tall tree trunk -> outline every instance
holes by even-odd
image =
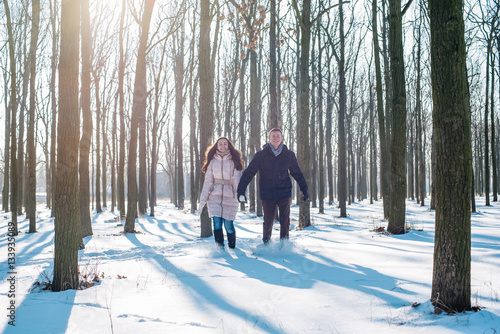
[[[337,187],[340,212],[340,217],[346,217],[347,215],[346,211],[347,189],[346,150],[345,125],[346,105],[345,59],[345,44],[344,25],[343,6],[340,4],[339,11],[339,28],[340,50],[340,60],[338,65],[339,83],[339,105],[338,128],[338,187]]]
[[[81,54],[82,58],[81,91],[81,105],[83,122],[82,129],[82,134],[80,142],[80,160],[79,165],[80,187],[80,207],[82,238],[93,234],[91,225],[90,204],[90,182],[89,159],[91,140],[93,128],[91,106],[91,73],[92,69],[91,58],[92,44],[90,26],[89,0],[81,0],[81,23],[82,47]]]
[[[18,215],[22,214],[25,201],[25,189],[27,176],[26,171],[25,151],[24,144],[25,123],[26,101],[28,94],[30,70],[30,64],[29,57],[26,53],[26,49],[27,43],[23,43],[23,51],[22,51],[24,67],[24,71],[21,79],[22,85],[21,99],[19,106],[18,147],[18,166],[17,164],[19,178],[17,195]],[[26,34],[28,30],[28,19],[26,19],[24,25],[24,34],[23,38],[26,38]]]
[[[491,79],[491,106],[490,110],[491,116],[491,145],[492,167],[492,183],[493,202],[498,202],[497,185],[497,164],[496,160],[495,139],[495,123],[494,110],[495,110],[494,106],[495,96],[494,92],[495,88],[495,71],[494,66],[493,51],[492,54],[491,67],[492,65],[491,74],[492,78]]]
[[[10,185],[10,147],[9,143],[10,139],[11,112],[11,101],[8,103],[6,102],[9,95],[8,86],[8,74],[5,70],[3,76],[4,80],[5,112],[5,135],[4,158],[4,179],[2,195],[2,211],[7,212],[9,208],[8,201],[9,201]]]
[[[390,160],[386,129],[387,128],[383,102],[382,81],[380,58],[380,51],[378,39],[377,8],[377,0],[372,0],[372,18],[373,36],[374,56],[376,76],[377,111],[379,130],[379,137],[381,156],[381,169],[380,178],[382,198],[383,199],[384,217],[389,219],[390,207]],[[389,99],[388,94],[385,99]]]
[[[175,141],[177,164],[176,169],[177,173],[176,177],[177,187],[177,203],[178,209],[184,209],[184,200],[185,196],[184,187],[183,158],[182,131],[182,123],[183,111],[185,99],[183,94],[184,80],[184,29],[181,28],[181,33],[177,43],[178,48],[177,52],[174,56],[175,58],[174,62],[175,84]]]
[[[486,99],[484,117],[484,178],[485,200],[485,205],[490,206],[490,182],[489,147],[489,124],[488,120],[489,106],[489,82],[490,78],[489,74],[490,68],[491,41],[491,39],[488,39],[487,45],[486,66],[486,91],[485,95]]]
[[[245,80],[244,80],[248,58],[249,57],[245,57],[241,62],[240,68],[239,89],[239,127],[240,147],[245,163],[246,163],[249,156],[246,144],[246,133],[245,129],[246,119],[245,91]],[[240,207],[242,211],[245,209],[245,203],[241,203]],[[252,187],[254,183],[250,183],[250,187]]]
[[[10,200],[11,208],[11,222],[9,225],[9,235],[17,236],[18,234],[17,214],[18,196],[18,184],[17,151],[16,146],[17,138],[16,134],[17,128],[17,91],[15,53],[15,43],[13,36],[12,25],[9,6],[7,0],[3,0],[7,24],[10,68],[11,82],[11,99],[10,97],[11,105],[11,145],[10,149],[11,157],[11,170],[10,174],[11,180],[11,196]]]
[[[327,86],[327,91],[330,93],[327,95],[326,116],[325,114],[326,130],[325,142],[326,148],[327,169],[328,187],[328,204],[333,204],[334,200],[334,186],[336,183],[334,182],[333,165],[332,138],[333,137],[332,130],[333,99],[332,84],[331,75],[331,71],[332,70],[328,69]]]
[[[26,208],[26,215],[29,219],[29,233],[33,233],[36,232],[36,155],[35,132],[35,125],[36,81],[36,55],[39,31],[40,11],[40,0],[32,0],[32,23],[30,47],[29,57],[30,59],[30,102],[27,139],[28,167],[27,169],[28,179],[28,186]]]
[[[119,104],[120,126],[119,155],[117,185],[118,189],[118,207],[120,220],[124,219],[126,211],[125,204],[125,149],[125,115],[124,104],[125,100],[124,93],[124,87],[125,65],[123,41],[124,21],[126,6],[126,0],[122,0],[121,11],[119,37],[119,65],[118,86]]]
[[[101,118],[103,117],[101,109],[100,94],[100,73],[93,72],[94,74],[95,97],[96,99],[96,137],[95,146],[96,162],[95,166],[96,170],[95,184],[95,188],[96,200],[95,198],[96,206],[96,213],[102,213],[101,198],[101,129]]]
[[[116,171],[117,155],[116,151],[117,147],[117,110],[116,99],[115,104],[113,112],[112,138],[111,166],[111,212],[115,211],[117,195],[116,194],[117,190],[116,183]]]
[[[152,126],[151,147],[152,145],[151,154],[150,181],[150,209],[149,216],[155,216],[155,211],[157,192],[157,184],[156,180],[157,176],[159,133],[159,122],[158,115],[160,107],[160,93],[162,89],[163,85],[160,84],[161,80],[161,76],[163,69],[164,60],[166,55],[166,49],[167,41],[165,41],[161,58],[158,68],[158,72],[155,78],[155,91],[153,111]]]
[[[297,154],[299,164],[306,180],[310,180],[310,167],[309,163],[311,154],[310,140],[309,135],[310,109],[309,103],[310,89],[309,65],[310,61],[311,23],[310,24],[311,8],[311,0],[304,0],[302,3],[302,9],[301,16],[297,15],[300,25],[301,30],[300,51],[300,95],[299,99],[300,107],[298,111],[298,120],[299,128],[297,140],[298,145]],[[299,208],[299,227],[304,228],[311,225],[310,216],[310,203],[307,201],[303,201],[302,194],[298,198]]]
[[[259,89],[258,84],[259,82],[257,74],[257,54],[255,50],[250,50],[250,122],[250,156],[253,156],[259,150],[260,144],[260,135],[259,126],[260,122],[259,111]],[[250,185],[249,195],[250,207],[250,211],[257,212],[258,191],[255,190],[258,186],[259,174]],[[253,40],[253,28],[249,38],[248,39]]]
[[[54,267],[54,274],[52,284],[52,291],[59,291],[78,288],[78,251],[81,238],[81,232],[78,175],[78,162],[79,128],[80,124],[78,99],[79,87],[79,19],[74,19],[80,17],[80,3],[76,1],[70,1],[61,3],[61,54],[59,70],[59,109],[57,154],[58,172],[57,182],[55,228]]]
[[[426,198],[425,183],[426,176],[425,167],[425,153],[423,139],[424,132],[422,119],[423,117],[422,113],[421,100],[421,80],[422,82],[421,70],[421,18],[420,18],[418,30],[417,49],[417,117],[418,117],[417,122],[417,149],[419,156],[418,164],[419,168],[419,177],[417,186],[420,200],[420,205],[423,206],[425,205],[425,196]],[[420,16],[422,16],[422,8],[420,8]],[[419,4],[422,6],[422,3]]]
[[[102,134],[102,161],[101,159],[102,167],[101,171],[102,173],[102,207],[107,209],[107,155],[109,144],[108,146],[107,133],[107,126],[106,126],[108,118],[107,115],[107,107],[103,111],[102,124],[101,128]]]
[[[319,191],[318,195],[319,199],[319,209],[317,213],[324,214],[325,185],[324,154],[325,139],[324,136],[323,113],[323,82],[322,63],[322,59],[323,47],[321,47],[321,42],[320,25],[318,20],[317,27],[317,34],[319,50],[318,59],[318,101],[317,106],[318,110],[319,144],[318,143],[319,153],[318,151],[319,159]]]
[[[312,104],[310,110],[311,117],[310,118],[310,123],[309,142],[312,149],[309,167],[310,169],[309,190],[312,208],[317,208],[317,183],[318,159],[317,155],[318,151],[317,138],[318,134],[316,130],[317,90],[315,76],[314,74],[312,78],[311,99]],[[312,39],[313,40],[312,44],[311,53],[310,59],[314,60],[316,57],[314,53],[315,47],[315,41],[316,39],[314,35]],[[312,73],[316,73],[316,62],[313,60],[311,68]]]
[[[51,14],[52,40],[51,71],[51,76],[49,88],[51,99],[52,116],[51,135],[50,163],[51,167],[51,198],[52,196],[51,217],[55,217],[55,198],[57,174],[56,154],[57,124],[57,116],[56,89],[56,84],[55,86],[57,71],[57,59],[58,49],[57,14],[57,10],[58,6],[55,0],[54,0],[54,4],[51,0],[49,1]]]
[[[466,68],[466,47],[464,35],[463,6],[462,0],[449,0],[443,1],[429,0],[431,36],[431,61],[433,100],[433,130],[436,148],[436,225],[433,274],[431,300],[434,305],[448,312],[461,312],[471,309],[471,216],[470,212],[471,196],[472,159],[471,136],[471,117]],[[451,198],[448,194],[455,194]],[[449,22],[455,22],[450,26]]]
[[[190,78],[189,82],[190,96],[190,105],[189,109],[190,115],[190,182],[191,194],[190,198],[191,204],[191,213],[195,213],[197,206],[199,184],[198,182],[200,174],[201,166],[199,159],[198,145],[198,141],[196,137],[196,114],[195,109],[197,85],[198,75],[195,76],[195,39],[192,39],[190,49],[191,53],[190,58]],[[193,21],[192,26],[192,35],[196,35],[196,25]],[[196,15],[193,12],[193,17]]]
[[[199,104],[200,144],[200,161],[203,161],[205,152],[212,140],[214,113],[214,69],[211,60],[210,31],[211,20],[210,7],[210,0],[201,1],[200,24],[199,55],[199,78],[200,90]],[[209,237],[212,235],[211,226],[211,222],[208,216],[208,212],[206,206],[201,214],[201,238]],[[204,180],[204,174],[200,180],[202,184]]]
[[[270,1],[270,19],[269,42],[269,60],[270,72],[269,91],[270,97],[269,114],[270,122],[269,127],[270,129],[280,127],[279,121],[277,99],[277,73],[276,50],[277,46],[276,37],[276,1]]]
[[[147,96],[146,69],[146,52],[151,18],[155,0],[144,0],[144,10],[141,25],[141,29],[136,68],[136,73],[134,87],[133,102],[131,124],[131,136],[129,145],[128,172],[127,178],[128,184],[128,207],[125,226],[124,229],[125,233],[135,233],[135,220],[137,216],[137,202],[138,198],[137,183],[137,137],[140,124],[145,123],[145,119]]]
[[[390,38],[390,47],[392,90],[392,120],[391,143],[391,185],[390,212],[388,228],[389,232],[395,234],[405,234],[406,189],[406,173],[405,164],[406,142],[406,95],[404,59],[402,35],[402,25],[401,0],[389,0],[390,24],[389,30]]]

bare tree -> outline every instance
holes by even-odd
[[[145,124],[146,103],[147,97],[146,70],[146,54],[151,17],[154,4],[154,0],[144,0],[143,15],[141,23],[141,30],[137,60],[135,81],[134,86],[134,93],[131,123],[131,134],[129,147],[128,164],[128,207],[126,221],[124,229],[125,233],[135,233],[135,221],[137,214],[137,202],[138,198],[137,183],[137,136],[140,124]]]
[[[78,251],[81,238],[81,233],[78,174],[78,153],[80,126],[78,102],[79,85],[79,34],[80,20],[76,19],[80,17],[80,3],[75,1],[61,3],[61,53],[59,71],[59,97],[60,101],[58,118],[57,172],[58,170],[56,200],[55,230],[54,273],[52,284],[52,291],[59,291],[78,288]]]
[[[80,188],[80,209],[82,229],[82,238],[93,234],[91,225],[90,206],[90,181],[89,158],[93,125],[92,121],[91,102],[91,77],[92,67],[91,60],[92,44],[90,27],[91,27],[90,21],[89,4],[89,0],[81,0],[81,33],[82,37],[81,41],[82,47],[81,46],[82,68],[81,81],[82,85],[81,90],[81,104],[83,124],[82,129],[82,134],[80,142],[80,157],[79,166]]]
[[[214,66],[212,62],[210,42],[210,28],[212,17],[210,6],[210,1],[201,1],[200,24],[199,53],[199,82],[200,86],[199,107],[200,137],[200,161],[204,160],[204,154],[212,139],[214,112]],[[208,237],[212,235],[211,224],[206,207],[201,214],[201,237]],[[204,177],[202,177],[201,183],[204,181]]]
[[[32,0],[32,22],[30,48],[29,56],[30,64],[30,105],[28,117],[27,142],[28,164],[27,175],[28,173],[28,186],[26,208],[26,214],[29,219],[29,233],[34,233],[36,230],[36,154],[35,131],[35,118],[36,96],[36,91],[35,87],[36,83],[36,55],[39,31],[40,13],[40,0]]]
[[[8,36],[9,53],[11,89],[10,103],[11,107],[11,126],[10,130],[11,134],[11,145],[10,149],[11,157],[11,170],[10,174],[11,180],[10,185],[11,183],[11,216],[12,230],[9,227],[9,232],[13,235],[18,235],[17,215],[18,197],[18,177],[16,141],[17,121],[17,92],[16,71],[15,52],[13,32],[9,6],[7,0],[3,0],[6,16]]]
[[[391,185],[390,212],[388,228],[389,232],[395,234],[405,234],[406,189],[406,172],[405,165],[406,143],[406,97],[405,74],[402,38],[402,20],[401,1],[397,0],[389,0],[390,23],[389,27],[390,43],[391,70],[392,88],[392,114],[391,155]]]
[[[460,312],[471,309],[471,222],[470,207],[472,167],[471,128],[470,122],[471,117],[466,67],[466,59],[462,0],[451,0],[443,1],[429,0],[431,36],[431,58],[433,101],[433,132],[435,137],[436,153],[436,233],[434,252],[434,262],[431,300],[434,305],[448,312]],[[456,22],[451,26],[449,22]],[[451,198],[448,194],[455,194]]]

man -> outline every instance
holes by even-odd
[[[284,145],[282,131],[278,128],[273,128],[269,134],[269,142],[264,145],[262,150],[257,152],[248,166],[244,171],[240,180],[237,190],[238,198],[240,202],[246,202],[245,192],[248,185],[258,170],[260,173],[260,195],[264,212],[263,241],[265,244],[269,241],[271,237],[274,219],[276,215],[276,207],[279,207],[280,233],[280,239],[285,240],[289,238],[290,215],[290,203],[292,192],[292,184],[289,174],[296,180],[303,194],[303,200],[306,201],[309,199],[307,183],[298,164],[295,154]]]

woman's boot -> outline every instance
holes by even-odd
[[[214,232],[214,238],[216,243],[220,248],[224,248],[224,239],[223,230],[221,229],[220,229],[212,231]]]
[[[227,236],[228,240],[228,244],[229,248],[233,249],[235,248],[236,238],[236,233],[234,232],[232,233],[228,233]]]

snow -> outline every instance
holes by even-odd
[[[317,208],[311,208],[313,226],[302,230],[297,229],[298,206],[292,206],[290,242],[279,243],[279,224],[275,224],[272,243],[267,247],[261,247],[262,218],[248,212],[239,212],[236,220],[237,246],[235,250],[217,250],[213,238],[200,239],[199,217],[176,208],[168,202],[161,202],[156,209],[156,217],[139,217],[136,226],[137,234],[124,234],[115,214],[107,211],[93,216],[93,236],[83,239],[87,247],[79,253],[80,273],[88,277],[101,276],[100,281],[94,287],[55,293],[32,287],[35,282],[42,283],[52,279],[54,243],[53,222],[48,209],[39,206],[37,233],[28,234],[28,220],[19,222],[20,233],[16,240],[16,275],[15,298],[9,298],[10,283],[7,263],[8,213],[0,213],[3,220],[0,230],[0,301],[4,314],[0,329],[4,333],[364,333],[498,333],[500,329],[500,202],[485,208],[483,198],[477,197],[478,213],[472,214],[472,304],[481,308],[480,312],[467,312],[454,315],[434,314],[430,300],[433,264],[434,212],[411,201],[407,202],[407,221],[413,229],[405,235],[387,235],[373,230],[388,225],[383,219],[381,200],[372,205],[365,201],[347,206],[348,218],[339,218],[337,207],[326,205],[324,215],[317,214]],[[16,307],[15,327],[8,324],[9,306],[13,299]]]

